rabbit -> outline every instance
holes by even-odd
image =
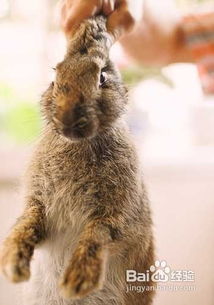
[[[154,262],[154,247],[151,214],[146,189],[142,181],[142,175],[136,151],[131,139],[124,115],[128,104],[127,90],[123,84],[119,73],[109,58],[109,51],[112,44],[111,35],[106,31],[106,18],[99,16],[84,20],[68,43],[67,52],[63,61],[56,66],[56,77],[41,98],[41,110],[45,120],[44,129],[40,140],[34,152],[25,177],[25,205],[23,213],[4,242],[1,252],[1,270],[9,280],[16,283],[23,282],[23,304],[30,305],[151,305],[154,295],[155,285],[151,280],[145,284],[150,288],[141,293],[134,291],[127,292],[126,270],[145,272]],[[133,282],[134,287],[140,282]]]

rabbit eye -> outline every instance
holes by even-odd
[[[105,83],[107,78],[107,74],[105,72],[101,72],[100,77],[100,81],[99,85],[101,86]]]

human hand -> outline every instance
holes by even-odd
[[[152,1],[145,0],[144,3],[142,19],[137,24],[134,31],[123,37],[120,41],[126,53],[134,60],[144,65],[155,66],[164,66],[172,63],[181,62],[193,62],[193,58],[190,50],[185,42],[185,35],[182,23],[182,18],[179,16],[177,11],[171,11],[169,15],[162,21],[158,14],[158,6],[151,6],[150,2]]]
[[[107,27],[109,32],[117,39],[121,36],[121,34],[128,31],[132,28],[134,24],[134,20],[129,11],[128,8],[127,0],[61,0],[61,26],[66,36],[70,36],[75,29],[76,26],[81,23],[82,20],[101,13],[108,17],[107,22]]]

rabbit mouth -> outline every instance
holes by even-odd
[[[87,138],[91,138],[96,135],[97,131],[97,127],[94,123],[87,120],[81,119],[77,122],[76,122],[71,126],[64,126],[64,128],[62,130],[63,135],[67,138],[71,139],[72,140],[79,140]]]
[[[97,134],[99,125],[99,120],[95,112],[94,108],[89,106],[82,103],[78,103],[66,111],[56,113],[53,118],[53,121],[57,130],[61,133],[60,134],[71,140],[79,140],[87,138],[91,138]]]
[[[98,123],[94,120],[95,121],[90,121],[86,118],[82,118],[75,122],[71,125],[66,125],[64,124],[56,118],[53,118],[53,122],[55,126],[55,128],[60,134],[68,139],[73,141],[77,141],[83,139],[89,139],[93,137],[97,134],[98,130]]]

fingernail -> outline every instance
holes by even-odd
[[[103,11],[105,15],[107,15],[111,14],[114,10],[114,0],[104,0],[103,5]]]
[[[110,7],[112,13],[114,10],[115,1],[113,0],[109,0],[110,2]]]

